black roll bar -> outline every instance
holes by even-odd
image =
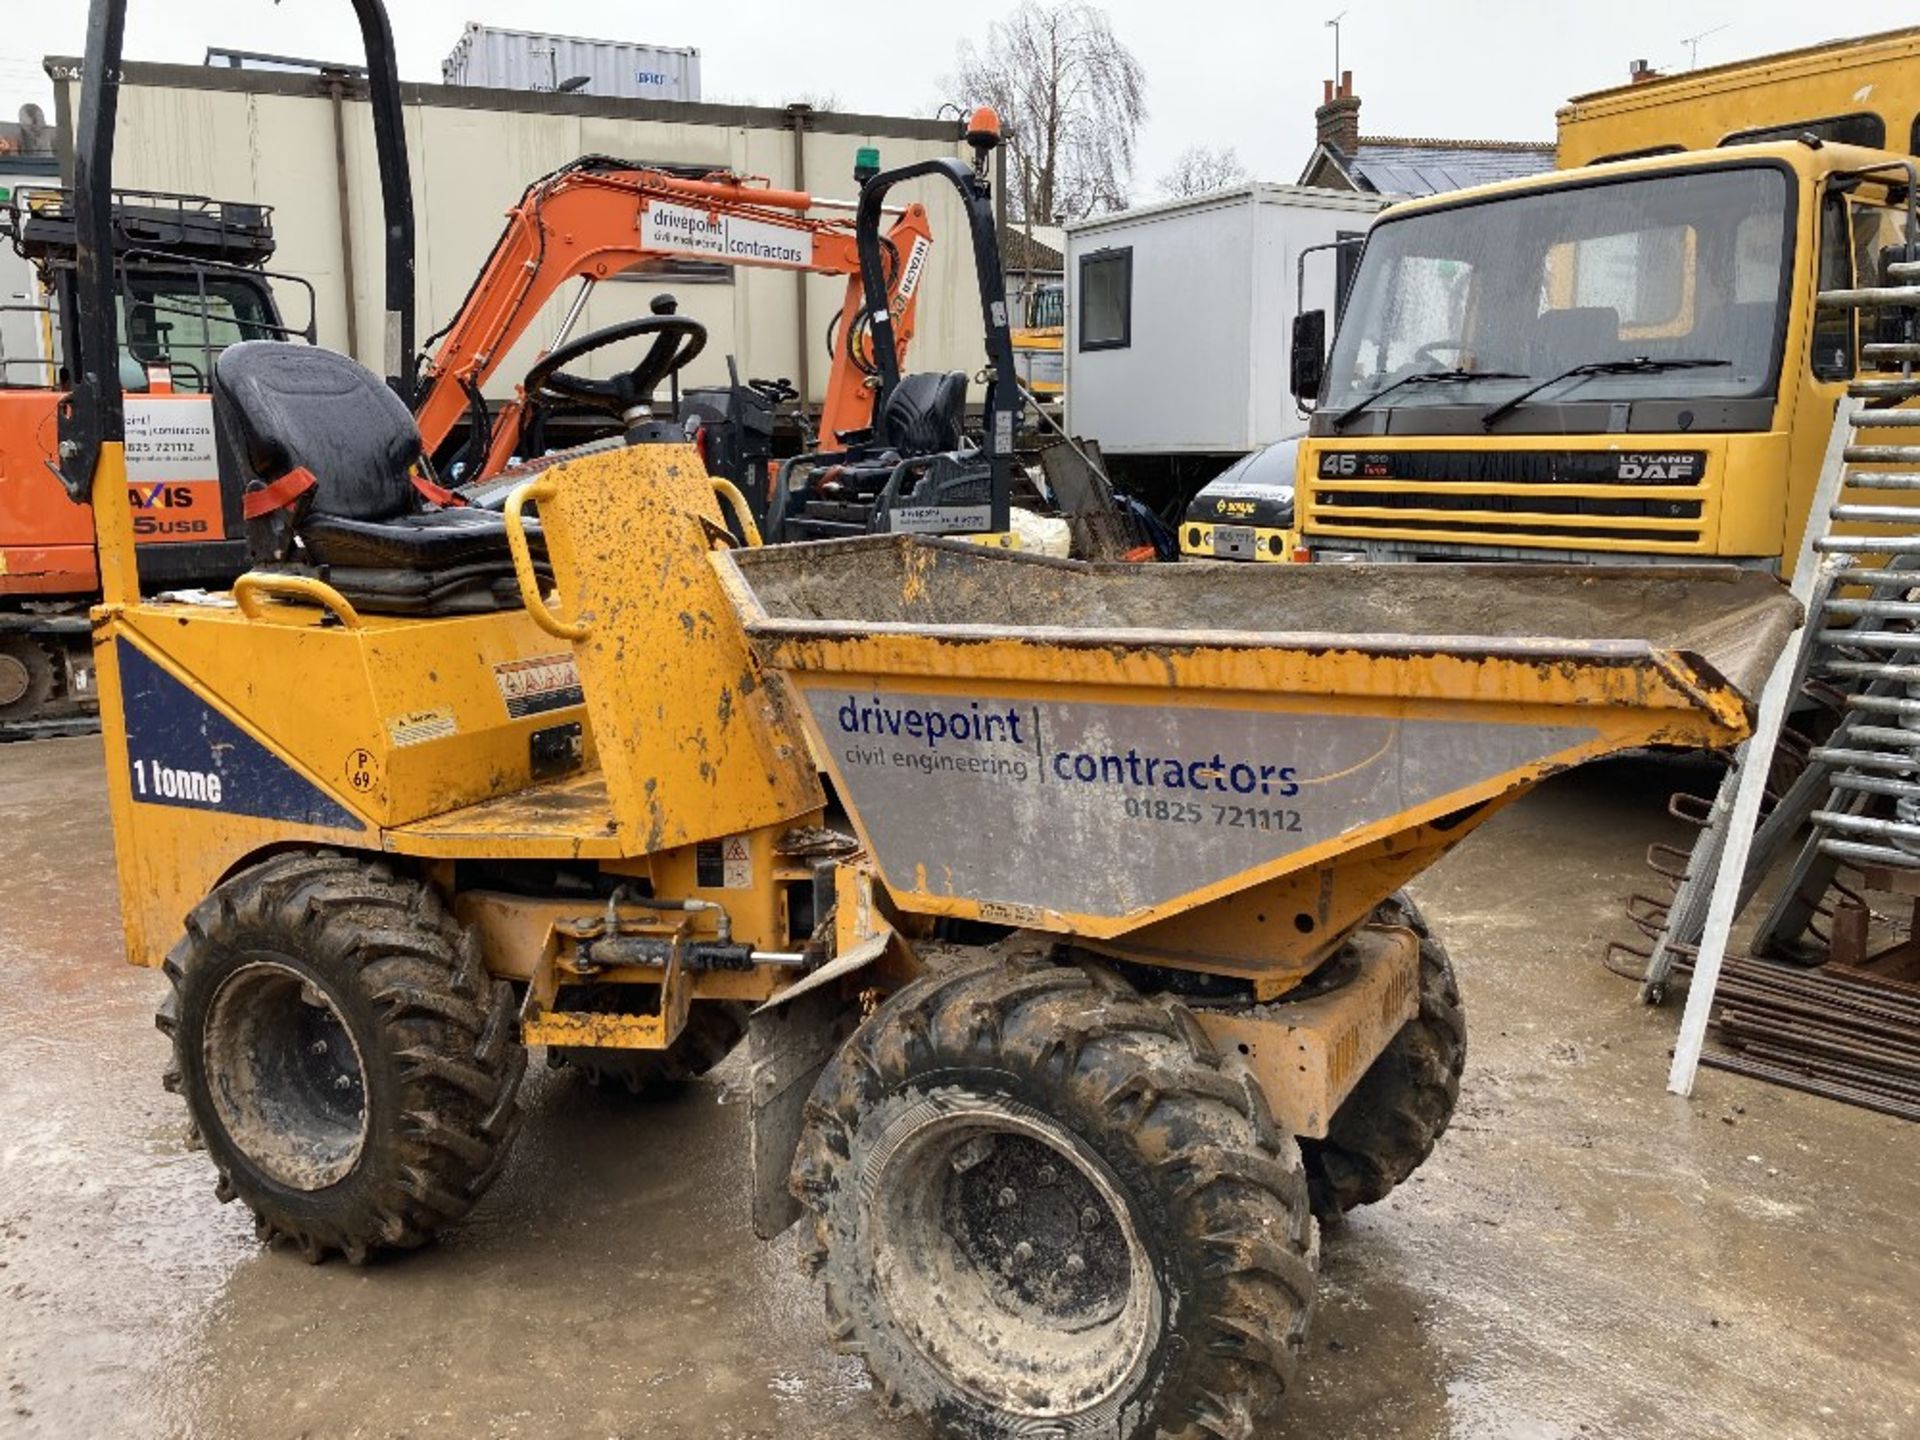
[[[92,0],[89,11],[74,152],[77,337],[81,354],[70,358],[74,385],[59,405],[59,474],[71,499],[88,501],[101,444],[124,441],[124,414],[118,374],[114,284],[115,274],[111,185],[127,0]],[[384,356],[390,384],[411,408],[413,387],[414,295],[414,215],[393,35],[383,0],[351,0],[362,32],[384,211],[386,320]]]
[[[942,176],[952,184],[962,197],[972,245],[988,363],[982,452],[990,465],[992,503],[991,529],[998,534],[1010,528],[1009,503],[1013,443],[1022,403],[1013,356],[998,239],[990,187],[983,175],[957,158],[940,157],[881,172],[866,181],[861,190],[856,217],[856,236],[871,343],[880,383],[874,411],[879,415],[900,379],[898,352],[884,268],[880,227],[886,195],[894,185],[925,176]]]
[[[415,227],[409,159],[406,146],[395,47],[389,18],[382,0],[351,0],[362,31],[376,150],[381,182],[385,243],[385,312],[384,367],[388,383],[411,410],[415,397]]]
[[[74,178],[78,320],[75,331],[81,354],[69,358],[74,383],[58,407],[59,475],[68,495],[78,503],[88,501],[101,444],[124,440],[124,415],[118,377],[113,255],[111,178],[125,14],[125,0],[94,0],[89,12],[83,66],[83,84],[75,135]]]

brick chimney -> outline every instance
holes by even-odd
[[[1655,69],[1645,59],[1635,59],[1630,64],[1630,83],[1635,85],[1662,78],[1661,73]]]
[[[1342,71],[1337,87],[1332,80],[1324,82],[1324,102],[1315,112],[1317,141],[1346,156],[1352,156],[1358,150],[1360,100],[1353,92],[1352,71]]]

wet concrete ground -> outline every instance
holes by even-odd
[[[560,1074],[533,1071],[530,1121],[510,1169],[472,1217],[430,1250],[362,1270],[258,1250],[242,1208],[216,1204],[206,1157],[186,1149],[182,1105],[158,1087],[164,1047],[149,1018],[164,982],[121,963],[97,739],[0,746],[0,1435],[11,1437],[412,1437],[925,1439],[919,1427],[880,1415],[856,1365],[828,1352],[790,1241],[761,1247],[746,1224],[744,1116],[733,1066],[676,1102],[647,1106],[601,1100]],[[1711,1071],[1690,1103],[1662,1092],[1675,1014],[1646,1012],[1596,961],[1648,840],[1670,832],[1659,802],[1672,773],[1626,762],[1568,777],[1503,815],[1428,876],[1417,892],[1458,961],[1473,1035],[1463,1101],[1454,1129],[1413,1184],[1327,1237],[1323,1296],[1302,1389],[1269,1438],[1559,1440],[1575,1437],[1908,1437],[1920,1435],[1920,1129]]]

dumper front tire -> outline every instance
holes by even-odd
[[[418,1247],[439,1227],[464,1215],[499,1171],[520,1118],[516,1095],[525,1064],[510,987],[485,971],[477,937],[457,923],[432,889],[374,862],[332,852],[278,855],[224,882],[188,916],[185,935],[163,965],[173,987],[157,1021],[174,1043],[167,1088],[180,1092],[218,1173],[218,1198],[242,1200],[253,1212],[262,1241],[285,1240],[316,1262],[337,1251],[356,1264],[378,1249]]]
[[[992,1440],[1045,1435],[1060,1440],[1249,1440],[1295,1376],[1313,1301],[1319,1245],[1298,1150],[1245,1072],[1223,1060],[1184,1007],[1143,997],[1104,969],[995,961],[922,977],[887,1001],[849,1040],[816,1084],[794,1172],[794,1191],[813,1214],[807,1265],[822,1278],[830,1336],[842,1350],[863,1356],[886,1403],[923,1414],[942,1436]]]
[[[1457,1102],[1466,1053],[1467,1034],[1464,1009],[1449,957],[1410,898],[1400,891],[1377,907],[1371,923],[1410,929],[1419,939],[1419,1012],[1389,1043],[1333,1117],[1325,1140],[1301,1140],[1316,1214],[1325,1219],[1383,1199],[1425,1161],[1448,1126]]]

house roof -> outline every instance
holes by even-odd
[[[1484,141],[1361,136],[1356,152],[1350,155],[1324,143],[1317,146],[1302,175],[1302,183],[1327,183],[1329,170],[1357,190],[1411,197],[1431,195],[1540,173],[1554,168],[1556,147],[1550,142]]]
[[[1024,225],[1010,220],[1002,237],[1002,268],[1006,271],[1064,272],[1064,249],[1048,243],[1042,238],[1043,228],[1037,226],[1030,250]],[[1063,236],[1063,232],[1056,229],[1049,233]]]

